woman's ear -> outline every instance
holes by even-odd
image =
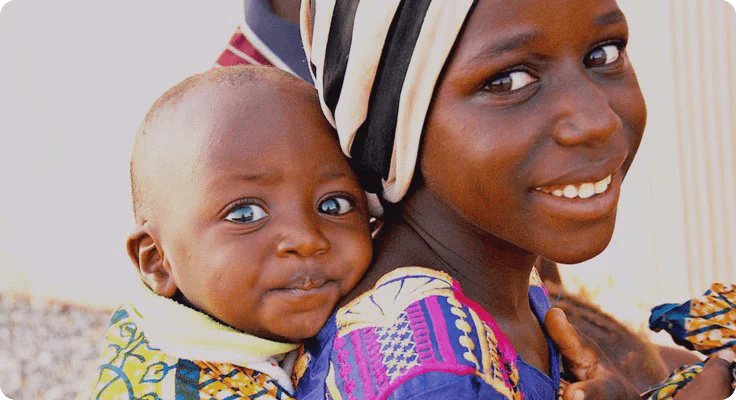
[[[149,230],[147,224],[142,225],[144,226],[139,226],[127,239],[127,248],[128,254],[136,269],[136,271],[147,286],[157,294],[164,297],[171,298],[177,293],[177,287],[171,272],[170,264],[166,260],[162,250]]]

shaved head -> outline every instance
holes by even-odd
[[[151,108],[136,138],[131,163],[131,178],[135,200],[136,227],[126,242],[128,253],[144,283],[155,293],[202,312],[235,329],[272,340],[294,343],[318,333],[341,297],[355,286],[371,260],[371,240],[365,196],[339,145],[337,135],[322,113],[315,88],[272,67],[228,67],[191,77],[165,93]],[[292,289],[310,286],[303,296]]]
[[[155,101],[147,113],[135,139],[130,165],[131,186],[135,219],[138,226],[154,217],[162,201],[161,180],[174,181],[184,179],[192,164],[206,148],[213,125],[212,119],[224,112],[236,113],[239,118],[250,119],[249,108],[262,104],[264,93],[281,94],[286,101],[320,107],[315,89],[303,81],[275,68],[251,66],[234,66],[212,70],[189,77],[171,88]],[[283,108],[275,107],[273,118],[284,118]],[[262,111],[262,105],[257,109]]]

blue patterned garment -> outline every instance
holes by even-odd
[[[560,368],[559,355],[549,339],[551,377],[523,361],[491,316],[478,305],[464,296],[457,282],[444,273],[425,268],[408,267],[395,270],[381,278],[373,289],[335,312],[317,337],[307,342],[294,370],[298,384],[295,396],[299,399],[510,399],[547,400],[557,398]],[[534,313],[541,322],[549,308],[546,292],[535,270],[530,283],[529,294]]]

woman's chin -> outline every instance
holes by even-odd
[[[566,246],[562,245],[552,249],[547,252],[542,252],[540,255],[552,261],[563,264],[576,264],[587,261],[595,257],[604,251],[610,242],[610,236],[607,240],[601,240],[594,243],[587,243],[583,245],[575,246]]]

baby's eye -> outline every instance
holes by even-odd
[[[318,208],[318,212],[329,215],[341,215],[347,213],[353,209],[352,201],[348,199],[343,197],[339,197],[335,196],[326,199],[319,203]]]
[[[225,219],[232,222],[239,223],[250,223],[255,222],[264,218],[268,216],[268,213],[261,207],[257,205],[253,204],[248,204],[244,205],[241,205],[229,212]]]
[[[511,71],[503,74],[488,82],[487,83],[484,89],[489,92],[499,94],[511,92],[518,90],[528,85],[537,81],[537,78],[525,71]]]
[[[600,67],[611,64],[619,60],[621,56],[622,47],[620,45],[612,44],[608,44],[597,48],[590,52],[585,58],[584,62],[586,66],[590,68],[595,67]]]

